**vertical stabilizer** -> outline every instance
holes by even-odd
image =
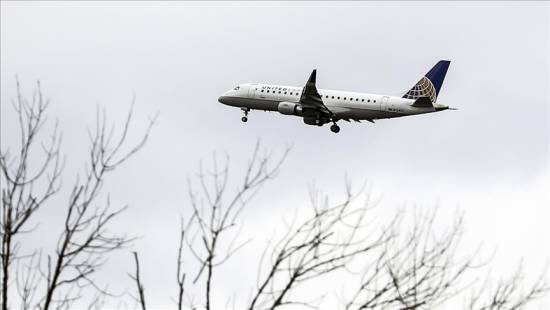
[[[435,103],[440,90],[442,85],[450,63],[450,61],[446,60],[441,60],[423,77],[402,97],[415,100],[421,97],[426,97],[430,98],[431,102]]]

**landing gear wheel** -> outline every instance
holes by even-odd
[[[242,108],[240,109],[244,112],[244,116],[241,119],[242,122],[247,122],[248,120],[247,116],[249,111],[251,110],[248,108]]]
[[[332,125],[331,125],[330,129],[332,132],[337,133],[340,131],[340,127],[338,125],[334,124]]]

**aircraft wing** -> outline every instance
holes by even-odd
[[[325,115],[329,116],[333,116],[333,114],[324,104],[320,95],[317,90],[316,85],[316,69],[314,69],[311,74],[303,90],[301,95],[300,102],[302,108],[315,110],[320,112]]]

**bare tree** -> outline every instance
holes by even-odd
[[[212,308],[211,298],[215,269],[224,263],[240,248],[249,241],[239,242],[239,218],[243,209],[266,182],[275,177],[289,150],[288,147],[279,159],[273,163],[270,160],[270,154],[261,154],[262,150],[258,142],[245,170],[242,180],[234,191],[229,190],[229,156],[226,156],[221,166],[216,155],[213,155],[212,167],[206,171],[200,163],[198,173],[195,179],[188,178],[188,191],[191,208],[191,215],[188,221],[181,221],[176,270],[178,294],[177,303],[178,309],[182,309],[184,305],[185,290],[184,286],[187,275],[183,263],[184,251],[188,250],[191,255],[199,264],[199,268],[191,284],[193,285],[204,284],[204,308],[208,309]],[[188,306],[193,309],[197,308],[193,301]],[[199,186],[198,192],[193,189],[194,184]],[[138,287],[137,276],[132,276]],[[203,281],[198,283],[202,277]]]
[[[307,288],[308,283],[319,281],[323,275],[341,270],[348,272],[352,266],[362,262],[364,272],[356,292],[344,299],[343,309],[432,309],[442,305],[456,297],[462,297],[474,281],[464,283],[469,275],[487,265],[489,261],[481,261],[478,248],[467,254],[459,250],[464,225],[462,214],[455,216],[454,221],[446,230],[436,229],[437,207],[428,213],[422,212],[414,213],[411,228],[405,223],[406,212],[400,211],[394,215],[386,226],[373,225],[379,229],[372,229],[373,220],[367,221],[372,206],[369,198],[354,208],[354,202],[358,195],[352,195],[349,183],[346,187],[346,198],[343,203],[331,206],[327,204],[328,199],[312,199],[313,214],[298,225],[294,222],[286,227],[286,235],[267,251],[269,259],[266,272],[260,272],[258,284],[248,309],[273,309],[295,304],[314,308],[316,302],[293,296],[293,292],[301,288]],[[519,289],[521,282],[519,272],[511,279],[499,282],[494,292],[486,293],[484,289],[479,290],[474,296],[484,296],[492,302],[477,306],[478,298],[469,303],[472,309],[520,309],[534,300],[547,294],[549,289],[545,271],[521,293]]]
[[[361,277],[348,277],[357,280],[354,291],[343,297],[342,309],[432,309],[464,295],[472,283],[464,281],[473,270],[481,270],[477,250],[461,258],[459,248],[464,225],[462,216],[458,215],[447,230],[436,229],[436,212],[414,214],[411,226],[404,220],[408,212],[398,211],[385,223],[378,223],[371,211],[373,206],[369,194],[364,201],[358,199],[364,192],[354,193],[347,181],[343,201],[335,204],[315,190],[310,191],[311,207],[305,217],[296,216],[268,243],[260,260],[256,283],[246,307],[250,309],[273,309],[293,305],[316,307],[317,302],[305,299],[300,293],[327,275],[335,273],[348,274],[355,266],[362,269]],[[34,232],[35,215],[60,188],[64,161],[60,154],[61,137],[56,125],[46,143],[38,144],[47,106],[38,84],[31,104],[24,99],[17,83],[17,95],[14,106],[20,125],[21,144],[13,157],[9,150],[0,149],[0,165],[2,176],[2,215],[0,224],[2,275],[2,310],[10,307],[8,296],[11,287],[16,287],[21,308],[70,308],[85,293],[92,298],[90,308],[102,306],[109,291],[94,280],[94,274],[102,268],[109,253],[128,246],[132,239],[126,236],[113,235],[107,231],[112,223],[126,208],[111,209],[109,197],[102,199],[102,189],[106,176],[139,151],[147,141],[154,119],[150,122],[142,138],[134,145],[128,146],[127,138],[132,117],[133,103],[119,138],[114,140],[114,130],[108,127],[105,111],[98,111],[95,129],[90,135],[89,159],[82,178],[77,178],[71,187],[61,232],[53,255],[46,249],[37,249],[21,254],[21,234]],[[177,308],[214,308],[213,295],[223,264],[250,240],[241,240],[242,216],[244,208],[267,181],[275,177],[288,153],[288,148],[278,160],[272,161],[270,154],[262,153],[259,142],[242,174],[242,179],[234,188],[230,177],[228,156],[220,163],[215,155],[210,168],[204,169],[201,163],[197,177],[189,179],[190,214],[187,221],[181,220],[176,266]],[[548,293],[547,271],[526,287],[519,267],[514,275],[497,283],[492,289],[488,279],[467,298],[466,306],[471,309],[519,309]],[[142,310],[147,306],[138,253],[134,251],[135,272],[130,275],[136,285],[137,294],[134,298]],[[185,285],[200,287],[200,307],[195,304],[194,295],[189,298]],[[40,144],[43,160],[36,168],[33,159]],[[188,256],[199,264],[197,269],[189,270]],[[193,275],[192,281],[186,281],[188,273]]]
[[[20,245],[17,239],[20,234],[32,231],[33,227],[27,227],[30,219],[42,205],[60,189],[60,176],[63,166],[59,151],[60,147],[61,137],[56,124],[48,142],[39,144],[38,135],[45,122],[45,112],[49,103],[43,98],[39,83],[37,83],[34,94],[30,103],[22,96],[19,82],[17,80],[17,97],[12,103],[17,115],[20,131],[20,146],[13,156],[9,149],[5,150],[3,145],[0,151],[0,167],[2,175],[2,214],[0,223],[2,243],[1,255],[2,267],[2,309],[8,309],[9,305],[8,295],[12,263],[22,257],[19,252]],[[43,156],[42,164],[36,168],[30,166],[31,157],[37,150],[42,152]],[[31,291],[23,291],[25,305],[31,296]],[[44,189],[40,191],[36,189],[36,184],[45,184]],[[27,281],[34,277],[28,273]],[[30,288],[36,284],[27,282]],[[31,255],[34,261],[35,256]]]
[[[103,290],[89,277],[105,263],[105,254],[125,246],[132,240],[125,236],[111,235],[107,233],[107,228],[111,221],[127,208],[111,210],[109,197],[103,206],[93,206],[97,201],[107,173],[111,172],[142,148],[147,140],[154,120],[150,121],[144,135],[139,142],[128,151],[123,152],[131,122],[134,103],[134,99],[125,123],[121,135],[117,142],[113,143],[113,128],[107,129],[106,113],[98,111],[95,132],[91,135],[90,162],[86,169],[84,181],[77,180],[73,186],[71,192],[63,230],[59,239],[55,256],[53,260],[48,260],[46,277],[47,283],[46,297],[43,305],[44,309],[48,309],[52,301],[55,292],[60,286],[69,285],[75,285],[80,289],[87,286],[92,286],[99,291]],[[76,294],[69,298],[79,298]]]
[[[299,304],[304,305],[310,303],[292,298],[291,293],[295,289],[317,279],[326,274],[345,268],[348,264],[362,256],[364,256],[387,243],[394,237],[390,229],[385,228],[375,233],[368,228],[366,215],[369,208],[369,200],[368,195],[365,203],[357,205],[352,203],[357,197],[352,192],[349,182],[346,187],[346,197],[343,202],[332,206],[328,204],[328,198],[323,198],[312,191],[312,215],[300,223],[296,223],[296,218],[286,229],[286,234],[271,248],[267,248],[264,254],[269,257],[265,273],[260,269],[257,288],[247,309],[273,309],[284,305]]]
[[[224,263],[240,248],[247,242],[236,243],[240,232],[236,229],[241,212],[250,200],[265,183],[276,175],[289,150],[284,151],[283,156],[270,167],[269,155],[260,155],[260,146],[258,142],[247,167],[241,185],[232,193],[228,193],[229,169],[229,160],[227,156],[222,168],[218,166],[218,162],[214,154],[212,171],[205,171],[201,165],[197,176],[200,189],[198,193],[194,191],[191,179],[189,183],[189,194],[193,213],[186,230],[193,230],[188,233],[187,244],[189,250],[199,263],[200,267],[192,283],[197,283],[203,273],[205,287],[204,300],[206,309],[211,309],[211,294],[213,282],[214,268]],[[228,248],[221,249],[221,238],[230,239]],[[195,242],[200,239],[199,245]]]
[[[49,309],[54,302],[59,307],[67,307],[80,298],[80,290],[90,286],[102,293],[107,293],[95,283],[92,276],[105,262],[105,254],[128,245],[130,239],[125,236],[110,235],[107,231],[110,224],[126,207],[111,210],[109,197],[103,205],[99,202],[102,186],[108,173],[113,171],[143,147],[148,138],[154,120],[151,120],[141,140],[127,151],[127,140],[134,104],[134,99],[120,137],[114,141],[114,127],[108,127],[105,111],[98,111],[95,131],[90,136],[89,162],[86,166],[84,179],[77,178],[68,197],[68,204],[62,231],[59,237],[54,256],[48,255],[44,266],[41,261],[42,255],[37,250],[24,257],[31,257],[29,264],[24,265],[27,271],[22,281],[17,281],[23,308],[39,306],[44,309]],[[17,236],[24,232],[32,232],[33,227],[27,227],[30,219],[40,208],[44,207],[46,201],[60,189],[63,164],[59,152],[61,139],[56,126],[51,136],[49,144],[42,144],[45,161],[36,171],[31,172],[29,168],[32,160],[30,154],[37,141],[37,136],[45,121],[44,113],[48,105],[42,94],[38,83],[31,105],[24,99],[17,83],[17,98],[14,105],[19,120],[21,144],[17,157],[11,159],[9,150],[1,151],[0,166],[6,187],[2,186],[2,217],[0,225],[2,229],[2,308],[8,309],[10,275],[15,271],[10,268],[13,262],[24,256],[18,254],[19,246]],[[44,294],[36,294],[42,287],[38,283],[41,279],[45,280]],[[36,183],[45,185],[45,189],[41,194],[36,188]],[[36,297],[36,303],[31,302]]]
[[[282,236],[269,242],[260,260],[256,286],[246,307],[250,309],[273,309],[293,305],[315,308],[319,300],[304,299],[302,292],[328,274],[342,272],[344,276],[355,267],[363,270],[361,278],[350,275],[349,279],[356,279],[356,289],[342,299],[342,309],[432,309],[465,296],[473,281],[465,282],[474,270],[478,273],[487,262],[481,261],[477,248],[470,253],[459,250],[464,225],[462,214],[456,214],[453,222],[444,229],[437,229],[437,207],[430,212],[415,212],[410,219],[410,212],[398,211],[385,224],[381,224],[371,211],[375,207],[368,192],[364,201],[359,200],[364,191],[353,192],[348,181],[345,188],[345,197],[341,203],[331,204],[328,197],[314,190],[310,191],[311,205],[309,215],[300,218],[296,216],[282,230]],[[205,284],[199,291],[204,302],[203,306],[195,305],[193,295],[188,308],[213,308],[212,293],[216,288],[215,281],[223,265],[236,251],[248,242],[239,242],[242,209],[263,183],[275,175],[281,162],[277,162],[274,169],[266,169],[267,157],[259,158],[257,145],[252,159],[246,167],[243,184],[226,200],[229,178],[228,159],[220,169],[215,156],[210,170],[200,169],[196,179],[200,189],[198,193],[190,188],[192,215],[186,223],[181,221],[176,270],[178,293],[178,310],[183,307],[185,273],[183,259],[185,250],[200,263],[192,284]],[[495,292],[475,291],[469,303],[471,309],[519,309],[548,292],[548,284],[545,279],[546,271],[524,294],[518,293],[519,276],[499,283]],[[319,299],[324,294],[317,292]],[[481,302],[486,297],[490,302]]]
[[[460,260],[457,250],[460,243],[463,228],[462,215],[457,216],[454,222],[446,232],[434,231],[434,224],[437,208],[430,214],[420,214],[414,217],[413,227],[409,231],[401,232],[401,225],[395,225],[395,234],[400,237],[388,241],[372,264],[366,269],[358,289],[346,306],[347,309],[378,309],[382,308],[411,309],[432,308],[451,298],[460,292],[459,281],[470,268],[480,264],[475,262],[476,252]]]

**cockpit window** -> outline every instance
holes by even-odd
[[[237,86],[233,89],[235,90],[239,90],[239,88],[241,87]]]

